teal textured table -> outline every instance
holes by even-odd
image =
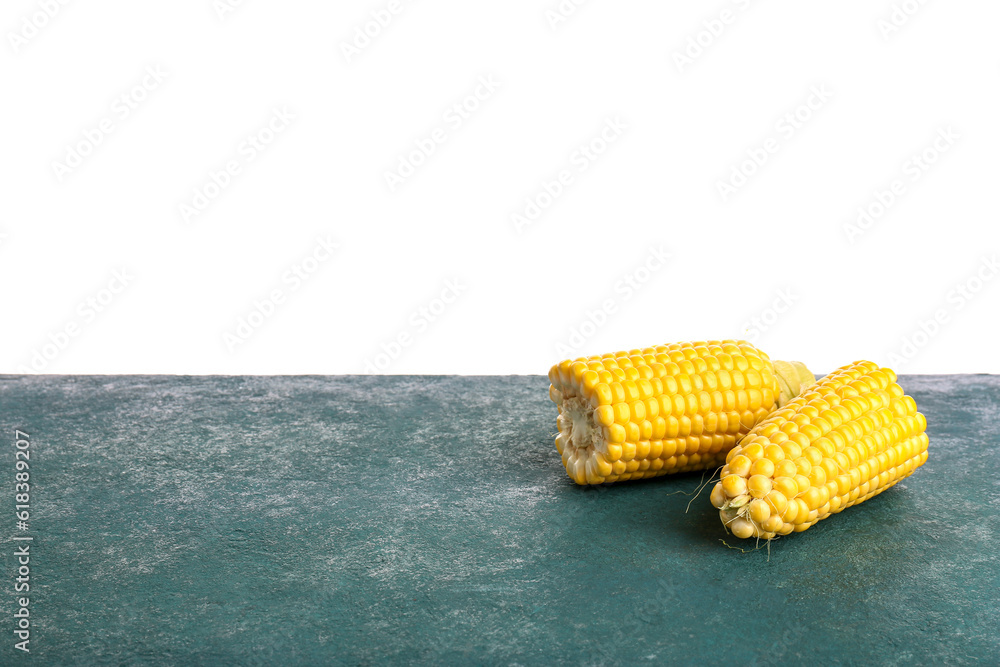
[[[556,414],[543,377],[120,377],[0,376],[0,484],[5,504],[0,663],[63,664],[717,664],[997,664],[1000,660],[1000,376],[902,376],[899,381],[927,416],[931,458],[910,479],[859,506],[752,554],[730,549],[706,492],[684,513],[700,475],[685,475],[597,488],[578,488],[567,478],[553,444]],[[14,649],[16,535],[31,536],[31,656]],[[31,435],[31,514],[29,530],[18,533],[14,518],[15,428]]]

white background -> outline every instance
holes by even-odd
[[[343,49],[388,2],[244,2],[229,12],[210,0],[158,3],[99,0],[61,4],[50,19],[30,0],[7,0],[1,13],[0,268],[4,320],[0,372],[93,373],[362,373],[375,361],[387,373],[544,373],[572,343],[572,356],[692,339],[750,336],[774,358],[805,360],[818,373],[863,357],[894,366],[901,373],[1000,372],[996,341],[1000,283],[983,262],[1000,250],[996,196],[1000,139],[1000,6],[992,1],[907,3],[843,2],[587,2],[553,26],[555,2],[409,1],[350,59]],[[392,192],[384,175],[440,127],[447,139]],[[233,158],[242,169],[200,213],[186,221],[180,210]],[[565,168],[573,182],[520,231],[511,219]],[[898,178],[906,190],[852,242],[845,228]],[[718,187],[771,137],[778,147],[724,202]],[[267,125],[277,107],[296,118],[250,161],[240,145]],[[332,238],[340,248],[299,285],[282,277],[311,255],[318,237]],[[498,85],[457,128],[448,109],[476,92],[479,77],[492,77]],[[57,168],[105,118],[114,128],[69,174]],[[578,148],[597,138],[609,118],[626,127],[583,170]],[[914,180],[912,162],[947,128],[958,137]],[[425,327],[419,308],[433,308],[448,280],[458,281],[461,294]],[[253,316],[254,304],[279,289],[284,298],[269,317]],[[645,273],[650,246],[671,253],[666,265]],[[129,283],[116,294],[102,291],[123,268]],[[615,287],[629,273],[646,280],[637,291]],[[800,108],[821,87],[832,95],[814,109]],[[402,334],[407,342],[392,359],[378,355]],[[783,117],[797,110],[804,119],[790,136]],[[608,298],[615,312],[585,324]],[[241,318],[258,324],[233,343]],[[158,85],[144,73],[149,66],[167,73]],[[134,95],[128,118],[121,118],[122,95]],[[105,300],[99,314],[85,300]]]

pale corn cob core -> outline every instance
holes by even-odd
[[[678,343],[563,361],[550,369],[550,397],[558,406],[556,447],[571,478],[580,485],[607,483],[721,466],[728,451],[758,422],[814,381],[814,376],[799,362],[771,362],[767,355],[743,340]]]
[[[759,423],[727,456],[727,462],[710,497],[727,529],[739,538],[759,537],[765,539],[807,529],[824,518],[871,498],[909,475],[927,460],[926,420],[911,397],[904,394],[893,371],[868,361],[859,361],[842,367],[805,390],[802,394]]]

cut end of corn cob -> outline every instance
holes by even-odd
[[[550,369],[550,397],[558,407],[556,447],[571,478],[580,485],[599,484],[721,466],[728,451],[757,423],[815,380],[801,362],[771,362],[767,355],[743,340],[678,343],[563,361]]]
[[[893,371],[868,361],[857,361],[829,374],[756,425],[729,454],[710,498],[727,529],[739,538],[768,538],[804,530],[835,513],[873,497],[909,475],[927,460],[926,420],[911,397],[904,394]]]

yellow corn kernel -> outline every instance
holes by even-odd
[[[782,477],[776,477],[773,482],[773,489],[782,493],[787,498],[794,498],[798,493],[798,488],[794,478],[794,476],[784,476]]]
[[[781,516],[786,526],[794,524],[797,518],[799,505],[794,501],[787,503],[785,510],[782,512]]]
[[[737,497],[743,495],[747,492],[747,482],[745,477],[737,474],[730,474],[722,480],[718,486],[724,491],[727,496],[732,497]]]
[[[772,479],[760,474],[755,474],[750,477],[747,483],[748,492],[755,498],[763,498],[772,490],[773,484]]]
[[[749,521],[742,518],[737,518],[729,524],[729,528],[733,535],[740,538],[748,538],[753,536],[755,532],[755,526]]]
[[[747,505],[748,509],[748,515],[753,522],[758,525],[762,525],[771,515],[771,510],[769,506],[764,500],[754,499]]]
[[[751,460],[742,455],[737,455],[728,463],[729,472],[741,476],[747,476],[752,466]]]
[[[595,419],[596,423],[609,428],[615,421],[615,417],[614,408],[610,405],[600,405],[594,412]]]
[[[792,477],[798,472],[797,467],[793,461],[787,458],[775,465],[774,476],[775,478],[784,477]]]
[[[758,475],[762,475],[769,478],[772,478],[775,470],[775,465],[769,458],[759,458],[752,465],[750,471],[750,476]]]
[[[752,463],[764,457],[764,450],[760,443],[752,443],[744,447],[741,448],[741,453],[748,458]]]
[[[766,458],[776,465],[782,462],[785,458],[784,450],[776,444],[767,444],[764,448],[764,454]]]
[[[766,538],[804,530],[850,506],[868,500],[909,475],[927,460],[926,418],[918,412],[916,404],[896,383],[896,373],[865,361],[852,363],[831,373],[758,423],[737,445],[741,457],[767,437],[764,458],[745,457],[753,462],[744,475],[735,475],[735,470],[712,490],[716,499],[722,494],[733,498],[722,512],[722,520],[734,535]],[[743,490],[754,500],[744,502],[728,493],[726,489]],[[780,447],[782,455],[772,449]]]
[[[774,533],[779,531],[784,526],[784,522],[780,516],[776,515],[770,515],[763,523],[763,529],[769,533]]]
[[[782,514],[787,506],[787,500],[785,495],[780,491],[774,489],[764,497],[764,499],[772,510],[772,514]]]
[[[727,500],[726,495],[721,485],[715,485],[710,495],[710,501],[715,508],[721,509]]]
[[[800,394],[815,379],[800,362],[779,362],[778,368],[765,353],[742,340],[677,343],[562,361],[549,370],[549,397],[558,407],[556,447],[571,478],[579,484],[598,484],[715,467],[724,464],[737,442],[757,424]],[[765,438],[729,470],[746,476],[750,465],[764,457],[764,446],[772,444]],[[778,463],[782,451],[771,447],[769,462]],[[767,473],[767,464],[759,464],[758,469]]]

